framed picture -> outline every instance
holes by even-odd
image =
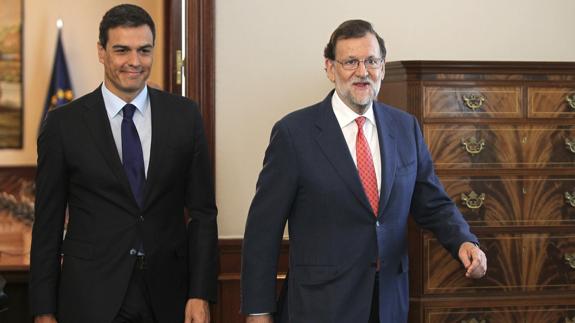
[[[22,52],[22,26],[23,0],[0,0],[0,149],[5,148],[22,148],[23,128],[23,102],[22,61],[23,57]]]

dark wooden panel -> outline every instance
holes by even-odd
[[[569,125],[556,126],[534,125],[527,126],[511,125],[470,125],[448,124],[426,124],[424,128],[424,136],[437,169],[476,168],[536,168],[575,167],[575,152],[575,126]],[[574,142],[569,146],[568,142]]]
[[[480,280],[466,280],[462,266],[426,233],[410,221],[408,234],[410,258],[410,323],[435,322],[482,323],[486,322],[559,323],[573,323],[572,309],[575,305],[575,242],[574,229],[575,189],[573,185],[575,162],[575,126],[571,104],[575,105],[575,62],[487,62],[465,61],[401,61],[386,63],[386,74],[379,96],[380,100],[404,106],[398,107],[415,115],[421,126],[437,170],[449,194],[469,221],[487,255],[488,275]],[[473,111],[462,100],[464,95],[484,96],[483,102],[469,100],[478,107]],[[476,138],[475,149],[484,139],[483,150],[474,152],[471,138]],[[477,199],[485,193],[481,208]]]
[[[8,308],[5,312],[0,312],[0,323],[25,323],[32,322],[31,316],[28,310],[28,289],[26,280],[22,281],[22,274],[19,278],[15,278],[13,274],[0,270],[0,274],[8,281],[4,292],[8,295]]]
[[[528,90],[528,116],[534,118],[575,118],[575,88],[543,87],[530,87]]]
[[[442,86],[426,86],[424,89],[424,118],[518,118],[522,117],[522,92],[521,87],[487,86],[452,87]]]
[[[214,0],[187,0],[187,11],[188,19],[186,31],[187,45],[187,56],[184,63],[187,79],[187,86],[186,90],[187,96],[199,103],[203,118],[206,137],[213,166],[215,162],[215,16],[214,11],[215,7]],[[215,174],[215,168],[213,168],[211,173]]]
[[[185,90],[186,96],[199,103],[207,142],[212,163],[212,173],[215,173],[215,125],[215,44],[214,40],[215,30],[214,0],[187,0],[185,9],[181,7],[181,0],[164,0],[165,19],[166,23],[164,36],[166,40],[164,69],[166,89],[170,92],[180,94],[182,85],[177,83],[177,70],[176,51],[182,49],[181,38],[182,23],[186,25],[186,35],[187,45],[186,52],[187,56],[184,61],[184,69],[187,82]],[[182,10],[187,10],[187,22],[182,22],[181,18]]]
[[[449,196],[456,203],[470,225],[475,227],[538,226],[563,226],[568,225],[575,226],[575,207],[570,204],[565,194],[575,196],[575,177],[464,177],[442,176],[441,180]]]
[[[571,322],[575,317],[575,306],[535,306],[531,307],[508,307],[476,308],[444,308],[427,311],[424,323],[500,323],[537,323],[541,322],[554,323],[564,323]]]
[[[212,306],[212,315],[214,323],[239,323],[244,322],[244,317],[240,312],[240,281],[241,261],[242,239],[219,239],[220,267],[220,273],[218,279],[219,288],[218,303]],[[278,263],[278,276],[277,291],[279,292],[282,286],[288,267],[288,263],[289,241],[283,241],[280,252],[280,257]]]
[[[472,280],[465,277],[461,264],[453,259],[431,235],[426,234],[424,238],[423,273],[425,294],[447,294],[451,293],[472,294],[480,293],[486,296],[492,294],[506,292],[575,291],[575,234],[527,234],[495,234],[480,234],[481,247],[485,252],[489,262],[488,272],[485,278],[478,280]]]

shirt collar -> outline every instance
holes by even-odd
[[[370,105],[366,111],[363,115],[358,114],[346,105],[341,99],[337,93],[337,91],[334,91],[331,102],[335,114],[338,122],[341,128],[347,127],[350,123],[354,122],[357,117],[363,116],[374,126],[376,125],[375,120],[373,109],[373,101]]]
[[[127,103],[109,90],[103,82],[101,89],[106,109],[109,119],[114,118],[122,109]],[[143,115],[148,105],[148,95],[147,86],[145,86],[132,101],[128,103],[133,104]]]

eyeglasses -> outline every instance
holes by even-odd
[[[383,58],[369,57],[367,59],[361,60],[353,58],[342,61],[334,60],[338,63],[342,65],[343,69],[348,70],[354,70],[358,68],[361,62],[362,63],[363,63],[366,69],[377,69],[381,68],[383,62]]]

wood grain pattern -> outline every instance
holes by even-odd
[[[424,136],[437,169],[472,168],[538,168],[561,167],[575,167],[575,153],[571,152],[566,146],[565,140],[575,140],[575,126],[571,125],[552,126],[536,125],[465,125],[443,124],[426,124],[424,128]],[[466,151],[462,141],[471,139],[484,140],[485,146],[480,153],[474,155]]]
[[[551,226],[563,226],[568,225],[575,226],[575,208],[568,204],[565,197],[565,192],[575,192],[575,177],[538,177],[534,176],[524,177],[463,177],[443,176],[441,180],[447,193],[457,205],[469,224],[475,227],[505,227],[540,226],[544,227]],[[469,195],[471,191],[480,194],[485,194],[485,199],[481,207],[476,209],[469,208],[463,199],[462,194]]]
[[[512,87],[498,86],[500,87],[486,86],[480,87],[476,86],[460,87],[438,86],[426,86],[424,89],[424,118],[518,118],[522,117],[522,94],[521,87],[516,86]],[[477,95],[483,97],[485,100],[477,110],[472,110],[465,103],[464,96]]]
[[[568,151],[569,142],[575,142],[575,114],[567,104],[575,89],[575,63],[557,62],[481,62],[459,61],[401,61],[386,63],[386,74],[379,96],[382,101],[399,105],[400,109],[414,114],[420,123],[438,173],[448,193],[458,206],[478,236],[488,259],[488,272],[485,278],[478,280],[466,279],[460,263],[452,258],[430,235],[410,221],[408,230],[410,258],[410,305],[409,322],[474,323],[500,322],[507,323],[575,323],[575,268],[575,208],[566,203],[575,191],[575,152]],[[470,93],[484,97],[482,105],[473,111],[466,107],[461,98]]]
[[[530,87],[527,89],[528,97],[528,116],[531,118],[575,118],[575,108],[571,108],[566,98],[575,98],[575,87],[571,88],[559,87]]]
[[[529,307],[515,306],[515,307],[467,308],[445,308],[429,310],[426,314],[425,323],[441,323],[445,322],[458,323],[555,323],[565,323],[569,320],[575,317],[575,306],[537,306]]]
[[[489,268],[486,277],[480,280],[472,280],[463,276],[464,272],[459,262],[454,260],[431,235],[426,235],[424,242],[425,294],[467,293],[475,293],[492,294],[504,292],[530,292],[550,290],[575,291],[575,269],[570,267],[564,258],[566,254],[571,253],[575,250],[575,234],[536,234],[523,233],[519,234],[485,234],[480,237],[481,245],[489,260]]]

